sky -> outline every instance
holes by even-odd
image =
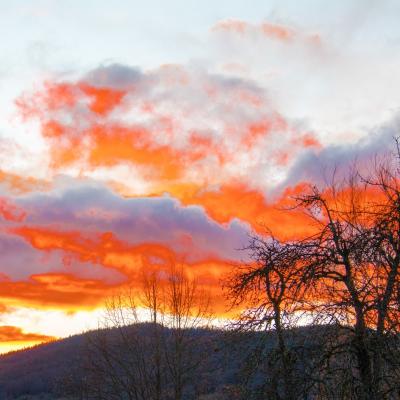
[[[219,299],[223,299],[220,282],[246,257],[242,250],[250,232],[264,233],[266,225],[283,241],[306,233],[310,230],[303,213],[287,210],[293,196],[309,184],[322,184],[326,170],[369,159],[372,155],[388,150],[399,131],[400,79],[400,2],[379,0],[341,1],[225,1],[122,1],[0,0],[0,51],[2,55],[0,75],[0,353],[96,327],[106,298],[128,287],[137,287],[143,270],[163,270],[172,262],[183,264],[190,275],[208,288]],[[216,313],[223,315],[225,302],[216,300]]]

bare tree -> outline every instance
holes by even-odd
[[[367,178],[362,178],[374,194],[374,198],[369,207],[370,223],[370,250],[368,254],[373,270],[373,285],[371,289],[372,308],[373,312],[368,321],[369,325],[374,326],[373,357],[373,385],[379,387],[382,395],[393,393],[400,396],[400,384],[393,385],[393,382],[400,382],[400,364],[398,360],[398,338],[400,331],[400,317],[399,298],[400,276],[400,155],[399,140],[396,138],[396,151],[394,156],[388,156],[375,160],[373,173]],[[391,368],[384,368],[384,363],[389,363]],[[386,357],[390,354],[396,354],[397,357]]]
[[[293,344],[289,345],[285,338],[289,328],[298,324],[299,315],[318,327],[323,339],[320,356],[312,361],[309,387],[313,386],[312,397],[317,398],[349,399],[397,399],[400,395],[399,331],[400,314],[400,153],[398,140],[395,155],[373,160],[373,170],[365,176],[359,172],[355,166],[346,171],[344,178],[338,179],[335,170],[330,180],[323,187],[311,186],[296,198],[296,209],[303,209],[315,233],[309,237],[281,243],[270,233],[263,237],[251,237],[249,245],[251,263],[242,267],[230,282],[230,293],[236,304],[247,304],[247,309],[238,323],[241,329],[272,329],[277,338],[277,351],[282,366],[275,371],[281,375],[272,381],[270,387],[282,387],[281,391],[275,390],[274,398],[296,398],[299,393],[297,388],[293,392],[294,380],[292,359],[284,355],[293,352]],[[339,381],[343,389],[339,396],[337,387]]]
[[[108,301],[105,314],[101,328],[88,337],[88,341],[86,365],[88,392],[93,399],[128,399],[137,400],[152,399],[157,400],[161,399],[161,385],[159,372],[161,368],[157,343],[160,334],[158,326],[151,320],[144,325],[140,323],[139,310],[135,302],[137,298],[130,292],[116,295]],[[154,310],[150,310],[151,316]]]
[[[356,366],[350,365],[350,369],[358,372],[352,376],[357,387],[356,398],[365,399],[380,399],[398,395],[398,364],[383,368],[383,358],[390,355],[387,346],[396,342],[399,334],[399,309],[397,299],[397,289],[400,278],[399,270],[400,254],[400,193],[398,168],[394,165],[394,158],[387,158],[382,162],[375,162],[374,169],[368,178],[364,178],[356,169],[350,170],[346,178],[339,183],[333,179],[331,183],[321,190],[314,187],[307,193],[297,198],[298,205],[306,211],[316,227],[316,234],[301,245],[307,249],[305,253],[303,282],[314,291],[310,298],[311,310],[315,311],[320,320],[330,323],[335,322],[347,331],[347,341],[342,338],[336,342],[336,354],[343,352],[343,346],[347,346],[348,354],[355,354]],[[344,369],[349,366],[341,365]]]
[[[241,331],[268,331],[272,329],[276,337],[276,345],[266,356],[268,367],[266,372],[268,376],[262,390],[270,399],[292,399],[299,398],[304,388],[299,389],[299,381],[296,376],[296,353],[287,345],[287,338],[290,334],[290,328],[296,325],[296,320],[301,316],[301,287],[297,284],[300,278],[301,269],[299,253],[299,247],[288,243],[282,243],[271,235],[267,238],[251,235],[249,244],[246,249],[249,253],[251,262],[241,266],[236,272],[229,283],[230,295],[232,296],[234,305],[246,305],[247,307],[233,326]],[[256,353],[263,351],[256,349]]]
[[[303,207],[315,224],[316,234],[307,241],[303,281],[314,291],[310,297],[310,310],[315,312],[320,322],[332,323],[333,322],[354,328],[353,347],[356,355],[361,383],[359,398],[374,398],[375,389],[372,384],[372,362],[368,348],[368,328],[367,324],[368,300],[367,295],[370,291],[371,281],[368,275],[369,268],[362,258],[364,242],[362,213],[360,209],[359,194],[356,180],[352,176],[340,187],[333,183],[322,191],[314,186],[309,193],[297,198],[299,206]]]
[[[209,294],[200,288],[196,280],[188,278],[182,266],[173,266],[172,270],[168,277],[165,290],[165,299],[167,326],[171,329],[164,346],[166,364],[173,384],[174,400],[181,400],[183,395],[184,388],[188,384],[189,380],[195,377],[195,372],[202,360],[202,357],[196,344],[197,338],[193,336],[193,330],[210,326],[212,314],[210,308],[210,298]]]
[[[105,315],[100,329],[89,337],[87,365],[88,378],[87,385],[88,399],[116,399],[145,400],[182,399],[184,392],[200,365],[201,355],[193,346],[196,344],[193,329],[210,326],[211,316],[209,304],[209,295],[197,284],[196,280],[188,277],[183,268],[174,265],[163,271],[143,270],[140,290],[132,290],[115,295],[107,302]]]

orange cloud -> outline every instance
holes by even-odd
[[[4,218],[5,220],[10,221],[17,222],[21,222],[25,219],[26,215],[26,212],[19,207],[12,203],[9,199],[2,197],[0,197],[0,216]]]
[[[263,91],[249,84],[226,81],[202,73],[198,76],[192,71],[174,66],[164,66],[140,81],[140,88],[127,86],[126,90],[98,87],[83,82],[46,84],[43,91],[36,96],[26,96],[19,99],[18,104],[23,115],[39,118],[42,124],[42,134],[49,142],[53,169],[57,171],[71,165],[78,166],[89,174],[100,168],[110,168],[122,165],[133,165],[147,185],[143,195],[159,196],[168,193],[180,200],[183,205],[198,205],[203,207],[211,218],[220,223],[225,224],[236,218],[248,223],[259,232],[263,223],[283,237],[308,233],[308,227],[303,227],[304,218],[298,212],[288,213],[281,207],[290,190],[276,203],[266,199],[263,193],[243,182],[246,172],[253,173],[258,160],[268,159],[268,165],[282,169],[289,167],[300,151],[309,147],[319,148],[320,144],[311,133],[298,132],[276,111],[272,109]],[[120,120],[109,115],[114,110],[121,110],[132,112],[132,122],[124,122],[122,115]],[[198,104],[190,101],[197,96],[213,104],[208,113],[198,109]],[[285,36],[284,29],[270,24],[265,24],[263,29],[272,34]],[[127,190],[117,178],[113,186],[125,194]],[[234,23],[235,29],[245,31],[248,26],[244,23]],[[239,165],[243,165],[250,171],[241,171]]]
[[[109,88],[99,88],[91,86],[85,83],[81,83],[79,86],[83,93],[84,93],[90,98],[90,102],[89,107],[91,111],[100,115],[104,115],[112,111],[116,106],[120,104],[122,100],[126,93],[125,91],[111,89]]]
[[[0,185],[4,185],[6,189],[13,193],[18,194],[22,194],[30,192],[35,190],[39,191],[43,191],[49,189],[51,185],[49,182],[32,177],[27,177],[18,175],[14,173],[8,172],[0,169]]]
[[[46,273],[33,275],[26,281],[16,281],[0,282],[0,299],[13,307],[33,307],[39,309],[55,309],[70,312],[85,310],[92,310],[104,306],[106,299],[128,288],[137,291],[141,291],[141,279],[143,268],[136,270],[135,278],[131,277],[129,281],[118,284],[109,284],[98,280],[78,278],[70,274],[52,273]],[[225,299],[221,298],[221,289],[220,284],[222,277],[227,276],[228,271],[232,268],[231,264],[215,261],[191,264],[184,264],[185,269],[191,277],[195,278],[204,289],[215,295],[215,310],[222,316],[227,310]],[[155,264],[146,267],[146,271],[152,270],[159,271],[168,271],[168,266]]]
[[[286,43],[296,40],[304,40],[311,44],[320,45],[320,36],[314,33],[312,34],[304,33],[299,30],[281,24],[266,22],[259,24],[253,24],[246,21],[231,19],[219,21],[219,22],[213,26],[212,31],[217,32],[226,32],[243,35],[256,34],[260,34],[269,39],[275,40]]]
[[[92,118],[88,117],[86,121],[90,123],[89,127],[77,135],[78,128],[74,123],[65,125],[50,117],[51,113],[63,111],[74,115],[74,107],[82,103],[88,102],[88,108],[97,115],[104,117],[120,104],[126,92],[109,88],[97,88],[82,82],[76,84],[47,82],[44,86],[44,90],[36,93],[32,96],[24,96],[15,101],[23,118],[39,118],[42,123],[42,135],[51,141],[52,162],[54,168],[61,168],[82,160],[86,157],[87,162],[94,167],[101,165],[109,166],[124,162],[130,162],[143,166],[152,168],[158,177],[174,179],[180,176],[182,168],[178,160],[182,157],[179,152],[166,145],[160,145],[152,140],[152,133],[147,129],[138,127],[126,128],[119,125],[105,124],[96,124]]]
[[[39,116],[45,119],[45,114],[50,111],[57,111],[61,109],[71,109],[81,102],[88,101],[90,110],[99,115],[105,115],[112,111],[115,107],[121,103],[126,93],[125,91],[101,87],[95,87],[83,82],[77,84],[73,84],[64,82],[59,83],[45,82],[43,90],[37,92],[32,96],[23,96],[16,100],[16,104],[20,111],[23,118],[30,118]]]
[[[181,176],[184,168],[183,154],[167,145],[163,146],[158,145],[151,140],[151,133],[144,129],[128,129],[117,126],[93,126],[90,130],[86,132],[87,136],[91,138],[91,147],[88,152],[88,161],[91,166],[111,166],[123,162],[131,162],[136,165],[148,167],[153,171],[153,175],[157,176],[162,179],[176,179]]]
[[[291,29],[288,28],[281,25],[274,24],[268,23],[263,23],[261,26],[262,32],[268,37],[284,41],[287,41],[292,40],[295,35],[295,32]]]
[[[21,328],[12,326],[0,326],[0,354],[2,354],[34,346],[44,342],[47,342],[58,339],[57,338],[38,333],[28,333],[24,332]]]
[[[198,136],[193,132],[190,141],[194,147],[179,150],[169,145],[161,145],[154,141],[152,132],[145,128],[135,127],[128,128],[121,125],[94,124],[79,136],[74,135],[74,129],[63,125],[55,120],[51,120],[44,123],[42,129],[43,136],[52,141],[51,153],[52,157],[52,167],[59,169],[80,162],[87,163],[88,168],[95,168],[101,166],[109,167],[128,162],[141,169],[141,173],[154,179],[169,180],[176,180],[182,176],[184,172],[190,165],[213,152],[221,163],[224,159],[221,151],[211,140]]]
[[[119,240],[110,232],[99,234],[90,234],[86,237],[80,232],[65,232],[47,228],[22,226],[10,229],[11,233],[21,236],[31,244],[36,249],[45,251],[56,250],[62,250],[75,256],[78,260],[83,262],[98,263],[106,267],[115,269],[122,273],[127,277],[132,278],[143,266],[152,264],[152,259],[157,259],[161,260],[165,263],[171,260],[175,259],[175,255],[168,247],[158,244],[147,243],[134,246],[130,245]]]
[[[48,336],[42,334],[32,333],[28,333],[24,332],[21,328],[13,326],[0,326],[0,343],[9,342],[22,342],[26,343],[26,342],[30,343],[35,342],[43,342],[53,340],[56,338]]]
[[[280,131],[287,130],[288,126],[285,120],[280,115],[276,114],[271,119],[267,120],[263,120],[252,123],[249,124],[247,131],[242,140],[242,142],[247,148],[251,148],[255,145],[257,145],[259,139],[269,134],[274,130]]]
[[[87,161],[89,167],[94,168],[100,166],[112,166],[128,162],[147,169],[146,173],[160,179],[176,179],[181,176],[184,169],[183,154],[166,145],[159,145],[152,141],[152,134],[145,128],[128,128],[118,125],[94,125],[82,132],[80,136],[74,135],[73,129],[63,125],[53,119],[44,123],[42,130],[43,135],[51,140],[53,145],[51,149],[52,157],[52,166],[58,169],[78,162]]]
[[[142,80],[140,90],[130,87],[124,90],[107,87],[95,87],[83,81],[68,83],[45,83],[42,91],[21,97],[16,101],[23,118],[37,118],[41,121],[42,134],[50,144],[52,167],[58,170],[74,165],[85,167],[90,171],[99,167],[110,167],[128,163],[139,169],[141,175],[154,181],[176,181],[196,178],[197,182],[210,182],[210,168],[232,170],[248,152],[247,158],[260,158],[267,136],[274,142],[277,134],[281,138],[288,135],[300,136],[272,106],[263,91],[245,82],[234,82],[175,66],[163,66]],[[290,156],[313,144],[312,134],[308,134],[308,141],[292,141]],[[207,103],[204,110],[197,105],[196,97]],[[119,120],[109,115],[113,110],[118,110]],[[131,121],[123,123],[125,115]]]
[[[251,227],[260,233],[265,232],[266,227],[283,239],[306,236],[314,232],[309,220],[300,210],[288,210],[294,206],[294,202],[291,197],[302,192],[307,185],[301,184],[293,188],[287,188],[278,200],[268,203],[263,193],[258,190],[251,188],[243,183],[238,182],[222,185],[214,190],[208,189],[192,184],[183,184],[171,185],[166,191],[178,199],[185,205],[198,205],[203,207],[208,215],[216,221],[223,224],[227,224],[236,218],[245,222],[249,223]]]
[[[312,147],[321,148],[322,146],[320,142],[315,138],[310,136],[307,136],[303,138],[303,143],[304,147]]]
[[[9,305],[16,306],[33,307],[47,309],[57,308],[69,311],[73,310],[92,309],[102,305],[106,297],[110,295],[116,286],[106,284],[97,280],[81,279],[68,274],[45,273],[33,275],[26,281],[16,281],[0,282],[0,298]]]
[[[19,227],[10,231],[22,237],[39,251],[49,251],[60,250],[82,262],[100,264],[105,267],[118,271],[125,275],[126,279],[121,282],[113,284],[93,279],[85,279],[65,273],[46,273],[32,275],[28,281],[19,281],[15,282],[8,280],[0,282],[0,300],[8,304],[15,305],[33,306],[43,308],[60,308],[69,310],[90,309],[103,305],[105,299],[113,293],[125,287],[138,288],[143,269],[161,271],[167,270],[171,264],[183,264],[186,271],[210,291],[214,293],[220,292],[220,286],[221,278],[227,275],[232,267],[231,262],[218,259],[206,259],[200,262],[188,263],[172,250],[165,246],[153,243],[147,243],[133,246],[118,240],[112,233],[107,233],[84,237],[82,233],[76,232],[64,232],[42,228],[28,227]],[[223,299],[217,300],[219,313],[223,313],[226,305]]]

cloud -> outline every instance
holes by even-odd
[[[187,271],[212,291],[218,291],[221,277],[229,271],[233,263],[238,262],[243,255],[237,250],[245,244],[249,227],[238,220],[227,222],[222,225],[212,220],[201,207],[184,205],[170,197],[124,198],[93,181],[69,181],[45,193],[32,192],[17,198],[18,206],[27,210],[25,220],[10,222],[2,228],[0,236],[0,271],[3,277],[0,282],[0,302],[15,307],[57,308],[74,311],[81,309],[92,309],[101,306],[106,298],[116,291],[128,286],[137,288],[143,269],[153,269],[157,271],[169,268],[170,263],[184,264]]]
[[[327,146],[340,140],[352,143],[364,136],[376,125],[384,124],[396,111],[400,100],[396,70],[400,65],[400,59],[388,38],[391,27],[384,31],[376,20],[365,19],[365,27],[358,18],[366,11],[365,7],[351,7],[354,12],[340,16],[343,20],[340,25],[332,24],[325,26],[315,24],[299,25],[286,20],[275,20],[252,23],[241,20],[225,20],[216,24],[212,30],[208,56],[209,63],[216,71],[232,77],[251,79],[261,87],[274,94],[274,101],[277,108],[288,122],[305,126],[316,134],[321,143]],[[360,31],[360,35],[355,35],[355,29]]]
[[[281,188],[305,181],[315,184],[323,185],[326,179],[331,178],[334,170],[338,179],[344,176],[355,163],[362,173],[366,175],[371,171],[373,160],[377,157],[393,154],[395,147],[395,138],[399,137],[400,119],[396,115],[392,120],[381,126],[376,127],[366,136],[361,138],[353,144],[332,144],[316,151],[310,150],[302,154],[297,160],[288,172],[286,180],[282,183]]]
[[[27,281],[4,281],[0,282],[0,299],[10,306],[15,307],[35,307],[45,309],[62,309],[68,311],[91,309],[98,307],[103,306],[105,299],[115,291],[117,287],[116,285],[109,285],[98,280],[80,279],[69,274],[55,273],[41,273],[43,274],[32,275]]]
[[[56,338],[50,336],[34,333],[27,333],[22,330],[22,328],[13,326],[0,326],[0,343],[15,342],[22,342],[26,343],[26,342],[30,343],[34,342],[38,343],[53,340]]]
[[[84,233],[112,232],[123,241],[134,244],[147,243],[157,243],[168,246],[178,253],[185,254],[188,260],[199,260],[203,258],[216,257],[227,259],[236,259],[235,249],[242,246],[245,241],[249,227],[238,221],[224,220],[225,226],[221,226],[210,218],[201,207],[181,203],[175,199],[167,196],[125,198],[97,183],[92,181],[67,181],[67,183],[62,182],[66,187],[57,188],[46,194],[33,194],[20,199],[18,204],[29,212],[25,225],[32,226],[66,230]],[[186,238],[182,243],[182,236]]]
[[[221,20],[214,25],[211,30],[216,33],[226,33],[235,34],[243,36],[251,36],[254,38],[258,36],[277,41],[287,43],[291,43],[295,41],[300,41],[305,42],[311,45],[320,45],[320,38],[318,34],[306,34],[300,30],[291,27],[276,23],[273,23],[266,21],[259,24],[253,24],[242,20],[234,19],[228,19],[226,20]]]
[[[143,79],[143,74],[139,68],[133,68],[122,64],[114,63],[116,64],[101,65],[97,68],[90,71],[87,74],[82,80],[89,83],[88,84],[95,87],[117,89],[125,90],[129,87],[131,87]]]
[[[152,197],[123,197],[94,180],[77,180],[60,177],[47,192],[29,192],[14,198],[15,204],[26,213],[23,220],[10,221],[2,229],[0,236],[0,271],[4,278],[0,282],[0,302],[15,307],[29,307],[70,310],[91,309],[101,306],[106,298],[116,291],[128,286],[137,288],[143,270],[165,270],[172,263],[183,264],[188,272],[215,293],[219,291],[221,279],[228,274],[234,264],[246,259],[247,255],[239,250],[248,242],[248,232],[253,228],[263,233],[266,225],[284,238],[306,233],[309,229],[302,214],[283,210],[288,206],[287,195],[301,190],[301,186],[287,193],[278,201],[268,204],[262,193],[241,184],[221,185],[212,190],[193,186],[178,186],[170,188],[175,198],[159,194]],[[224,304],[217,302],[221,312]]]
[[[24,210],[12,203],[9,199],[2,197],[0,197],[0,216],[4,219],[8,221],[20,222],[24,220],[26,216],[26,214]]]
[[[34,333],[26,332],[23,328],[9,325],[5,325],[0,327],[0,354],[2,354],[35,345],[46,342],[58,339],[55,337],[40,333]]]
[[[287,210],[295,205],[289,196],[301,192],[305,185],[297,181],[295,186],[289,187],[270,199],[266,199],[262,191],[254,189],[247,185],[240,182],[231,182],[212,188],[207,189],[199,187],[181,185],[183,186],[170,187],[170,192],[182,201],[186,205],[194,204],[202,206],[207,214],[216,221],[221,224],[228,224],[235,219],[249,223],[251,229],[265,234],[266,228],[273,230],[277,236],[287,239],[291,237],[309,234],[311,229],[304,215],[300,212]]]
[[[122,165],[130,165],[151,187],[166,183],[184,181],[205,185],[218,184],[238,176],[246,180],[254,176],[253,183],[257,182],[260,174],[267,175],[274,171],[284,170],[304,148],[319,146],[319,142],[310,131],[298,130],[287,121],[277,109],[267,91],[250,81],[211,73],[204,69],[190,66],[168,65],[140,74],[135,68],[111,65],[101,67],[84,75],[81,80],[46,83],[41,91],[32,95],[26,94],[16,101],[24,118],[38,118],[41,123],[42,135],[50,145],[52,167],[58,171],[66,171],[72,168],[85,169],[89,173],[100,168],[112,169]],[[133,78],[126,78],[130,69]],[[99,74],[95,87],[92,82]]]
[[[17,174],[16,173],[3,170],[0,169],[0,187],[4,192],[4,193],[17,195],[20,194],[25,194],[29,192],[36,191],[46,191],[51,187],[51,183],[42,179],[39,179],[32,176],[25,176]]]
[[[141,278],[143,271],[167,272],[173,262],[183,265],[187,273],[194,277],[202,287],[219,296],[215,301],[215,309],[221,314],[226,313],[226,304],[224,299],[220,297],[220,282],[222,278],[227,276],[232,267],[232,263],[223,260],[213,259],[189,263],[183,261],[169,249],[158,245],[147,244],[138,246],[126,246],[110,235],[102,238],[102,242],[92,242],[81,237],[73,240],[70,232],[59,232],[41,231],[26,228],[18,233],[22,235],[39,251],[46,251],[50,252],[60,250],[70,257],[70,262],[80,259],[83,263],[82,268],[90,268],[93,261],[100,262],[105,267],[121,271],[125,279],[116,283],[111,283],[104,280],[84,278],[64,272],[44,273],[31,275],[28,279],[12,281],[8,279],[0,281],[0,300],[12,308],[29,307],[46,310],[63,310],[67,312],[75,312],[81,310],[93,310],[103,306],[107,298],[128,288],[136,293],[141,290]]]

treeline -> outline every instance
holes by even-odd
[[[113,394],[107,379],[92,366],[90,360],[94,355],[88,356],[89,343],[98,340],[99,335],[107,338],[108,346],[118,349],[121,345],[119,328],[111,328],[104,331],[94,331],[22,351],[0,357],[0,398],[6,400],[58,400],[87,399],[103,398],[108,395],[112,398],[128,398],[129,383],[124,388],[115,383]],[[201,361],[185,382],[183,389],[183,399],[235,399],[244,398],[250,392],[254,394],[263,380],[265,370],[262,364],[255,363],[255,354],[263,348],[265,353],[274,348],[276,339],[274,332],[238,332],[227,334],[226,329],[196,329],[187,333],[196,339],[196,346],[201,352]],[[310,355],[318,353],[324,335],[319,327],[303,327],[291,331],[291,346],[302,346]],[[148,323],[126,326],[124,334],[147,341],[153,327]],[[164,398],[173,398],[173,387],[166,371],[163,371],[162,390]],[[167,337],[171,335],[170,328],[159,328]],[[128,371],[125,367],[118,379],[121,379]],[[129,350],[125,348],[125,358],[130,356]],[[150,367],[152,362],[150,357],[148,361]],[[125,377],[127,383],[129,378]]]

